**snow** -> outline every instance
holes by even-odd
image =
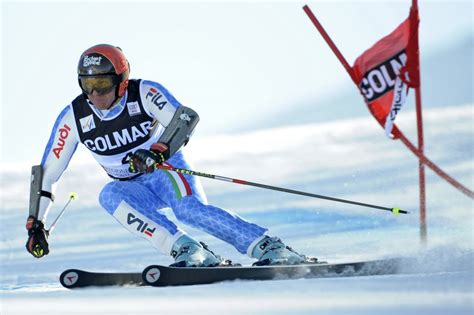
[[[107,177],[82,150],[78,151],[56,192],[57,200],[50,213],[49,225],[66,202],[69,191],[78,191],[79,199],[71,204],[50,238],[51,254],[37,261],[25,251],[26,232],[24,228],[28,201],[30,165],[3,165],[1,187],[0,314],[137,314],[141,313],[184,314],[472,314],[474,310],[474,288],[473,201],[427,169],[428,242],[424,245],[419,241],[418,212],[418,166],[416,158],[400,142],[387,139],[382,130],[370,117],[252,131],[245,133],[200,138],[198,133],[186,149],[194,159],[194,170],[321,194],[408,210],[412,214],[396,216],[387,212],[204,179],[203,183],[211,203],[232,210],[254,222],[269,227],[271,235],[277,235],[298,251],[333,262],[403,256],[415,258],[404,264],[402,273],[396,275],[325,279],[262,281],[251,282],[241,281],[209,285],[172,288],[97,288],[69,291],[59,285],[58,276],[66,268],[79,268],[94,271],[139,271],[149,264],[169,264],[171,260],[153,250],[146,241],[135,237],[124,229],[98,205],[97,196]],[[426,155],[444,170],[469,188],[473,189],[473,105],[468,105],[424,110]],[[185,227],[188,232],[210,245],[213,250],[226,257],[242,263],[251,263],[250,259],[237,253],[231,246],[191,228]],[[414,111],[404,110],[397,119],[400,127],[409,137],[415,138]]]
[[[437,286],[440,282],[449,281],[463,275],[459,274],[451,275],[434,274],[427,277],[422,275],[410,276],[386,276],[359,278],[282,281],[252,283],[244,282],[195,287],[163,289],[145,289],[127,288],[107,290],[97,289],[69,292],[53,292],[49,295],[39,293],[42,300],[35,304],[35,312],[54,314],[67,314],[67,310],[81,311],[76,307],[83,305],[84,314],[133,314],[146,313],[169,314],[296,314],[336,313],[351,314],[421,314],[420,309],[431,314],[467,314],[470,299],[469,286],[467,279],[457,287],[452,289],[432,290],[429,286]],[[32,314],[24,311],[25,299],[15,299],[15,303],[8,304],[9,311],[21,314]]]

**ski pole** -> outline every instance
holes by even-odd
[[[176,168],[169,165],[155,164],[155,169],[159,169],[163,170],[172,171],[178,173],[202,177],[245,185],[283,192],[293,194],[300,195],[327,200],[355,205],[377,209],[382,210],[389,211],[395,214],[408,214],[409,212],[396,207],[391,208],[365,203],[348,200],[321,195],[295,190],[278,187],[269,185],[246,181],[238,179],[221,176],[199,172],[191,170]]]
[[[51,225],[48,231],[49,236],[50,235],[54,229],[57,223],[64,213],[71,201],[75,200],[79,197],[78,196],[76,192],[70,192],[69,195],[69,199],[61,211]]]

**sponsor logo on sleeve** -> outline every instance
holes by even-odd
[[[162,96],[164,95],[155,88],[151,87],[150,88],[145,97],[146,99],[151,101],[153,104],[157,106],[159,110],[162,110],[167,103],[166,98]]]
[[[63,127],[58,130],[59,138],[55,148],[54,147],[53,152],[57,159],[59,159],[62,151],[64,148],[66,140],[69,136],[71,129],[67,124],[64,124]]]

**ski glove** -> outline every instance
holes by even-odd
[[[162,143],[155,143],[149,148],[151,150],[139,149],[132,154],[129,160],[129,171],[133,173],[152,173],[155,169],[155,164],[161,164],[166,161],[169,157],[169,150],[168,146]]]
[[[30,215],[27,220],[26,227],[28,234],[28,240],[26,246],[27,251],[31,254],[36,258],[41,258],[49,253],[49,246],[47,240],[49,233],[44,227],[44,223],[34,217],[35,216]]]

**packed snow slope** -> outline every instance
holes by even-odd
[[[139,271],[149,264],[170,264],[171,259],[156,252],[145,241],[130,234],[99,206],[97,196],[108,177],[82,149],[78,151],[58,186],[56,202],[51,211],[47,226],[52,222],[66,201],[70,190],[79,193],[79,200],[73,202],[50,238],[50,256],[36,260],[25,251],[26,232],[24,226],[28,207],[30,165],[11,164],[1,166],[1,183],[0,314],[17,314],[219,314],[473,314],[473,201],[427,169],[427,199],[428,243],[421,246],[419,239],[418,186],[418,161],[399,141],[389,140],[373,119],[368,117],[323,123],[289,126],[245,133],[199,138],[199,131],[185,149],[192,158],[195,170],[325,195],[409,210],[411,214],[396,216],[388,212],[204,179],[203,183],[211,203],[233,211],[250,220],[270,229],[270,234],[279,236],[297,251],[332,262],[403,256],[416,258],[414,262],[404,264],[403,273],[395,275],[327,279],[262,281],[250,282],[242,281],[200,286],[165,288],[99,288],[70,291],[62,288],[58,281],[59,274],[66,268],[78,268],[96,271]],[[426,155],[447,172],[469,188],[474,188],[473,140],[473,106],[466,105],[424,110]],[[237,262],[250,263],[250,259],[239,254],[228,244],[188,227],[182,226],[191,234],[210,245],[214,251]],[[415,113],[405,108],[397,119],[400,128],[416,143]]]

